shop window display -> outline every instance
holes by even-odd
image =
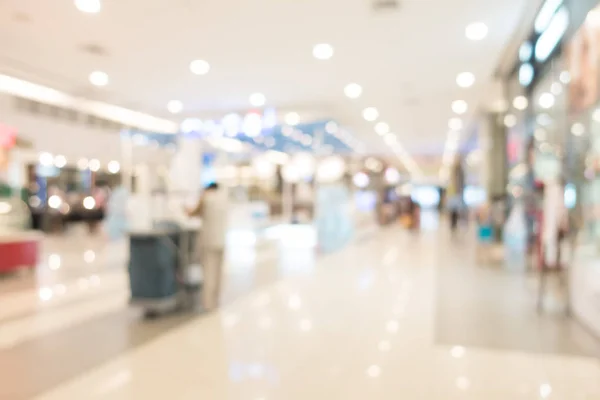
[[[596,243],[600,252],[600,100],[599,96],[600,74],[600,7],[590,12],[585,22],[567,46],[567,54],[569,62],[569,75],[571,79],[568,96],[569,106],[568,130],[570,134],[568,140],[567,166],[569,170],[571,179],[577,189],[579,201],[576,208],[576,221],[580,229],[580,241],[588,243]]]
[[[595,333],[600,334],[600,268],[598,261],[600,254],[600,6],[590,12],[587,18],[566,47],[566,53],[568,61],[568,75],[571,80],[568,93],[568,120],[567,124],[568,138],[566,165],[571,183],[568,187],[570,192],[565,194],[565,200],[571,205],[575,204],[571,219],[571,228],[576,237],[574,258],[571,267],[572,310]]]
[[[532,94],[534,123],[533,140],[535,144],[532,155],[533,159],[529,160],[536,181],[547,182],[559,180],[563,174],[562,167],[567,129],[568,125],[566,118],[567,101],[565,84],[569,82],[565,76],[565,63],[559,57],[551,62],[548,70],[542,77]]]

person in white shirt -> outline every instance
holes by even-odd
[[[221,189],[217,183],[212,183],[207,187],[198,204],[194,209],[188,210],[188,216],[197,216],[202,218],[202,226],[201,233],[196,245],[196,251],[200,253],[200,258],[203,270],[203,305],[206,310],[213,310],[218,306],[220,295],[221,283],[226,237],[228,226],[228,220],[229,204],[226,191]]]

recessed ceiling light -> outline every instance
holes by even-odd
[[[488,28],[486,24],[481,22],[476,22],[468,25],[465,31],[466,36],[469,40],[478,41],[483,40],[487,36],[488,32]]]
[[[75,5],[78,10],[85,13],[96,13],[100,12],[101,8],[101,1],[99,0],[75,0]]]
[[[260,107],[265,105],[266,101],[266,97],[261,93],[254,93],[249,97],[249,101],[252,106],[256,107]]]
[[[329,44],[325,43],[321,43],[314,46],[313,51],[313,55],[316,59],[323,60],[327,60],[333,57],[334,51],[333,47]]]
[[[513,114],[507,114],[504,118],[504,125],[509,128],[512,128],[517,125],[517,119],[515,115]]]
[[[475,77],[473,73],[469,72],[463,72],[458,75],[456,79],[458,86],[465,88],[472,87],[475,82]]]
[[[111,161],[110,161],[107,166],[108,170],[111,174],[115,174],[119,172],[120,170],[120,163],[117,161],[113,161],[115,160]]]
[[[346,96],[352,99],[356,99],[360,97],[362,93],[362,87],[359,85],[355,83],[350,83],[344,88],[344,92]]]
[[[539,390],[540,396],[543,400],[544,399],[548,398],[551,395],[552,391],[552,386],[546,383],[541,385],[540,386]]]
[[[167,107],[168,111],[174,114],[176,114],[180,113],[183,109],[183,104],[181,101],[175,100],[171,100],[167,105]]]
[[[93,71],[89,76],[89,82],[95,86],[102,87],[107,85],[109,81],[109,77],[108,76],[105,72],[101,71]]]
[[[286,124],[292,126],[293,126],[297,125],[300,121],[300,117],[298,113],[294,112],[290,112],[286,114],[284,118]]]
[[[539,104],[542,108],[547,109],[551,108],[554,106],[555,102],[555,98],[553,94],[548,92],[541,94],[539,100]]]
[[[210,65],[207,61],[201,60],[195,60],[190,63],[190,71],[195,74],[198,75],[203,75],[207,74],[210,70]]]
[[[585,132],[585,126],[581,123],[576,123],[572,125],[571,129],[571,133],[576,136],[582,136]]]
[[[463,100],[457,100],[452,103],[452,110],[457,114],[461,115],[467,112],[468,110],[468,104]]]
[[[81,159],[79,159],[77,163],[77,168],[80,170],[85,170],[89,167],[89,163],[87,159],[83,158]]]
[[[42,152],[39,156],[39,163],[44,166],[48,166],[53,165],[54,161],[54,158],[51,153],[46,152]]]
[[[390,128],[388,124],[384,122],[380,122],[375,125],[375,130],[377,134],[381,136],[385,135],[390,132]]]
[[[54,157],[54,163],[55,167],[60,168],[62,168],[66,166],[67,162],[67,160],[65,156],[62,155],[58,155]]]
[[[454,131],[461,130],[463,127],[463,123],[461,119],[456,117],[455,118],[451,118],[448,123],[449,129],[454,130]]]
[[[380,376],[381,374],[381,367],[377,365],[373,365],[369,367],[366,372],[368,376],[372,378],[376,378]]]
[[[99,171],[100,167],[100,161],[96,159],[91,159],[93,160],[90,160],[88,165],[90,170],[94,172],[95,172]]]
[[[388,145],[392,145],[396,143],[397,139],[396,135],[393,133],[388,133],[384,136],[384,140]]]
[[[368,107],[363,110],[363,115],[364,119],[370,122],[372,122],[376,120],[379,116],[379,114],[378,110],[374,107]]]
[[[518,96],[514,98],[513,103],[513,107],[518,110],[525,110],[528,106],[528,99],[524,96]]]

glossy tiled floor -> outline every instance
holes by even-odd
[[[507,285],[508,276],[500,271],[488,274],[473,266],[467,250],[448,241],[443,232],[427,231],[415,236],[393,228],[365,237],[340,253],[315,258],[311,247],[296,236],[292,246],[273,243],[257,248],[239,247],[230,252],[223,310],[205,316],[178,316],[149,323],[139,321],[138,316],[126,306],[126,278],[116,259],[105,260],[106,251],[97,247],[94,262],[85,263],[85,246],[79,246],[79,259],[65,256],[60,267],[39,280],[42,289],[2,281],[0,288],[11,287],[0,296],[0,374],[11,379],[0,386],[0,398],[15,400],[34,398],[42,400],[91,399],[331,400],[378,399],[547,399],[582,400],[600,399],[600,364],[596,357],[597,341],[561,317],[542,326],[561,336],[539,348],[531,349],[529,331],[523,343],[514,338],[514,329],[539,329],[537,320],[527,325],[528,285]],[[510,311],[519,322],[517,328],[509,326],[511,318],[496,322],[493,329],[482,329],[491,322],[476,317],[481,311],[471,303],[488,304],[498,316],[504,311],[484,294],[492,289],[499,302],[515,293],[502,293],[502,287],[515,292],[524,300]],[[456,299],[463,284],[485,288]],[[452,321],[473,326],[452,328]],[[498,329],[506,331],[511,340],[504,340]]]

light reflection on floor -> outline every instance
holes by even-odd
[[[142,346],[77,375],[41,396],[38,400],[103,399],[209,399],[220,400],[391,399],[455,400],[554,399],[571,400],[600,398],[600,367],[597,360],[589,358],[484,349],[461,343],[442,345],[435,343],[436,277],[440,268],[456,267],[445,263],[445,255],[457,251],[424,228],[422,234],[392,227],[378,233],[370,240],[358,243],[338,253],[317,257],[311,233],[305,227],[285,226],[269,231],[276,243],[264,244],[257,235],[255,247],[247,232],[236,235],[245,239],[229,253],[224,307],[220,312],[196,318]],[[78,265],[71,264],[70,257],[61,255],[61,266],[56,270],[46,269],[46,279],[57,275],[69,277],[35,289],[34,303],[24,297],[11,305],[13,311],[22,312],[41,304],[56,307],[51,314],[42,313],[35,320],[15,321],[8,330],[12,339],[25,332],[43,335],[55,328],[67,336],[75,313],[79,323],[86,318],[94,318],[111,307],[126,307],[125,301],[109,291],[91,302],[77,303],[85,293],[100,292],[126,284],[124,271],[104,266],[103,254],[96,246],[77,249]],[[83,256],[90,248],[96,253],[93,262],[86,264]],[[7,330],[1,329],[0,346],[13,346],[15,342],[1,340]],[[74,309],[58,307],[61,301],[73,301]],[[287,246],[289,238],[297,240],[293,246]],[[81,275],[71,275],[77,269]]]

